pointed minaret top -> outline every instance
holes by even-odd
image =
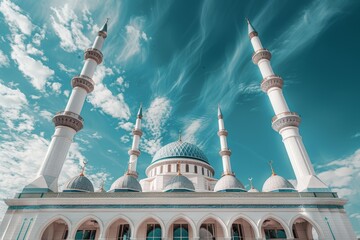
[[[270,167],[272,172],[272,176],[275,176],[276,174],[273,167],[273,161],[269,161],[269,163],[268,163]]]
[[[87,162],[85,161],[83,161],[83,164],[82,169],[80,175],[80,176],[84,176],[85,166],[86,168]]]
[[[218,105],[218,118],[221,119],[223,118],[223,116],[219,103]]]
[[[141,119],[143,115],[142,114],[142,103],[141,103],[138,111],[137,116],[140,120]]]
[[[100,30],[100,31],[104,32],[107,32],[107,26],[109,19],[110,18],[107,18],[105,23]]]
[[[253,27],[248,18],[246,18],[246,19],[248,26],[248,33],[249,35],[253,32],[257,33],[256,32],[256,31]]]

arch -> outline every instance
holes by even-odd
[[[84,224],[89,221],[94,220],[96,221],[98,225],[99,231],[100,232],[96,233],[96,238],[94,239],[98,239],[102,236],[103,232],[103,228],[104,229],[102,221],[97,217],[93,215],[88,215],[84,217],[74,226],[74,227],[70,236],[70,239],[75,239],[76,233],[79,228]]]
[[[190,232],[189,237],[189,239],[194,239],[199,236],[197,236],[197,229],[195,224],[192,219],[182,214],[180,214],[175,216],[171,219],[170,219],[166,227],[166,232],[168,237],[172,235],[169,235],[169,234],[171,230],[172,225],[178,221],[184,220],[184,221],[190,225],[191,229],[192,232]]]
[[[287,239],[292,239],[293,237],[293,235],[285,221],[281,218],[273,214],[265,214],[258,222],[258,227],[259,235],[263,237],[264,237],[263,228],[263,224],[265,221],[266,220],[273,220],[279,223],[284,230],[286,234]]]
[[[38,234],[39,235],[35,238],[38,239],[43,239],[43,236],[45,232],[48,228],[51,225],[57,221],[60,220],[64,221],[66,223],[68,232],[68,236],[67,239],[69,239],[69,233],[71,233],[71,223],[69,219],[62,215],[56,215],[47,221],[47,223]]]
[[[304,214],[298,214],[296,215],[290,219],[289,224],[289,228],[292,229],[293,229],[293,226],[296,220],[300,219],[304,219],[306,221],[314,228],[318,235],[318,238],[321,239],[325,239],[325,236],[320,226],[314,221],[309,217]]]
[[[231,238],[231,230],[232,226],[237,220],[241,219],[245,221],[249,224],[252,229],[254,236],[254,238],[258,239],[262,236],[259,234],[258,228],[255,222],[249,217],[243,214],[238,214],[234,216],[230,219],[228,226],[228,229],[227,229]]]
[[[217,228],[215,229],[219,230],[219,226],[221,228],[222,232],[216,234],[216,237],[222,239],[220,238],[225,238],[229,237],[229,236],[226,225],[225,224],[221,218],[212,214],[209,214],[205,216],[198,222],[197,229],[197,236],[200,237],[200,231],[201,225],[205,223],[210,220],[210,221],[213,220],[219,225],[214,227]]]
[[[152,214],[145,216],[136,227],[134,232],[136,240],[137,239],[142,239],[141,236],[145,236],[146,234],[147,233],[143,234],[139,231],[144,230],[146,230],[142,226],[148,222],[151,223],[151,221],[153,222],[157,222],[160,226],[162,231],[161,235],[164,240],[166,235],[165,230],[166,229],[164,224],[162,220],[157,216]],[[143,232],[144,233],[146,231],[143,231]],[[145,238],[147,237],[142,237]]]
[[[104,228],[105,230],[104,234],[106,240],[107,239],[113,239],[110,234],[111,229],[112,225],[118,222],[120,223],[124,223],[129,224],[130,228],[131,236],[131,238],[134,238],[135,235],[134,230],[135,228],[133,222],[127,217],[123,215],[116,215],[115,217],[106,224]]]

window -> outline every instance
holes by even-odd
[[[206,175],[204,173],[204,168],[202,166],[202,175]]]
[[[119,227],[118,235],[117,240],[129,240],[131,235],[130,227],[129,224],[121,224]]]
[[[161,228],[159,224],[149,224],[148,223],[147,228],[146,240],[161,240],[162,235]]]
[[[189,165],[187,163],[186,165],[185,168],[186,166],[185,172],[189,172]]]
[[[96,235],[96,230],[77,230],[75,237],[76,240],[94,240]]]
[[[171,165],[169,163],[168,168],[168,172],[171,172]]]
[[[194,166],[194,173],[198,173],[198,171],[197,166]]]
[[[163,171],[163,166],[160,166],[160,175]]]
[[[67,239],[68,235],[68,230],[65,230],[64,235],[63,233],[62,239]]]
[[[210,176],[210,173],[208,169],[207,171],[207,175]]]
[[[179,172],[181,168],[181,166],[182,165],[178,164],[176,166],[176,172]],[[180,169],[179,170],[179,168],[180,168]]]
[[[215,225],[213,224],[202,224],[200,228],[200,239],[203,240],[215,240]]]
[[[176,240],[188,240],[189,238],[188,224],[174,224],[173,227],[173,239]]]
[[[243,234],[242,225],[240,224],[234,224],[232,225],[231,240],[243,240],[244,238]]]
[[[265,238],[268,239],[285,239],[287,238],[286,235],[285,231],[282,229],[266,229],[264,230],[265,234]]]

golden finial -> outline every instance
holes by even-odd
[[[80,176],[84,176],[85,166],[86,168],[87,163],[84,159],[83,161],[83,164],[82,169],[80,175]]]
[[[275,176],[276,174],[273,167],[273,162],[271,159],[268,163],[270,167],[272,172],[272,176]]]
[[[249,180],[251,189],[255,188],[253,187],[253,183],[252,182],[253,178],[252,177],[247,179]]]

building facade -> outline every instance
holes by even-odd
[[[261,88],[268,96],[275,114],[271,125],[281,136],[293,168],[297,182],[296,186],[277,174],[272,167],[272,173],[265,182],[261,192],[252,186],[248,191],[237,178],[231,168],[231,152],[228,146],[223,114],[218,106],[218,134],[220,141],[220,155],[223,166],[221,179],[214,178],[214,169],[209,162],[205,153],[195,145],[182,140],[180,135],[178,140],[164,146],[155,154],[151,164],[146,170],[146,178],[138,180],[137,163],[140,154],[139,145],[141,137],[142,106],[138,112],[135,125],[127,172],[112,183],[108,192],[102,188],[94,192],[94,187],[83,171],[77,176],[69,180],[62,191],[58,191],[58,178],[74,136],[83,126],[83,120],[80,113],[86,97],[94,88],[93,75],[97,65],[101,63],[103,59],[101,48],[107,36],[107,22],[100,30],[92,47],[85,51],[85,63],[80,75],[72,79],[72,92],[65,110],[56,114],[53,119],[55,131],[43,163],[37,177],[12,199],[5,199],[8,209],[0,228],[0,239],[39,239],[43,240],[58,239],[142,239],[156,240],[174,239],[178,240],[193,239],[213,240],[264,239],[301,239],[305,240],[318,239],[356,239],[348,217],[344,209],[346,200],[340,198],[325,185],[316,175],[299,133],[300,118],[297,113],[291,112],[282,93],[283,80],[273,72],[270,62],[271,53],[263,47],[257,33],[248,20],[248,32],[254,51],[252,59],[259,69],[263,77]]]

